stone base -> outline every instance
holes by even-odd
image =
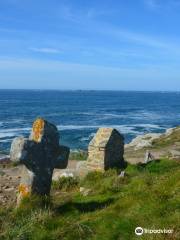
[[[81,161],[83,162],[79,162],[76,169],[77,173],[79,176],[80,177],[84,177],[90,172],[96,171],[100,172],[104,172],[105,170],[101,167],[103,166],[95,165],[93,162],[92,164],[87,162],[88,161]]]

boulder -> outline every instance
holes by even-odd
[[[25,142],[28,140],[26,139],[22,136],[21,136],[19,137],[18,137],[14,139],[13,139],[10,150],[10,160],[14,162],[17,162],[21,160],[26,156],[26,152],[24,148]]]
[[[149,133],[144,135],[138,136],[131,141],[130,143],[125,145],[125,149],[129,148],[133,148],[135,150],[139,150],[144,148],[151,147],[154,140],[159,138],[163,135],[162,134],[156,133]]]

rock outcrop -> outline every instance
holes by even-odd
[[[147,147],[151,147],[154,140],[160,138],[160,136],[163,134],[153,133],[149,133],[147,134],[138,136],[131,141],[130,143],[125,145],[125,148],[129,148],[131,147],[135,149],[133,150],[137,150]]]
[[[180,127],[174,127],[176,128],[171,128],[166,130],[164,133],[160,134],[152,133],[139,136],[134,139],[130,143],[125,145],[125,157],[126,161],[132,164],[143,163],[146,157],[146,152],[148,151],[153,155],[154,159],[158,159],[163,157],[166,158],[176,159],[180,159]]]

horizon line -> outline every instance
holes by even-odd
[[[0,91],[94,91],[98,92],[99,91],[104,92],[102,91],[107,92],[107,91],[114,92],[180,92],[180,90],[131,90],[133,89],[129,90],[128,89],[126,90],[118,89],[120,90],[111,89],[52,89],[54,88],[50,89],[32,88],[27,89],[25,88],[3,88],[1,89],[0,87]]]

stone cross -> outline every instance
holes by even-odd
[[[67,167],[68,160],[70,149],[67,147],[59,145],[59,134],[57,128],[52,124],[41,118],[38,118],[34,123],[29,139],[25,139],[24,137],[18,137],[13,140],[11,147],[10,155],[11,161],[20,161],[20,163],[24,164],[23,169],[21,180],[19,187],[19,191],[18,202],[24,197],[31,194],[44,195],[49,195],[51,186],[53,172],[54,168],[58,168],[62,169]]]

